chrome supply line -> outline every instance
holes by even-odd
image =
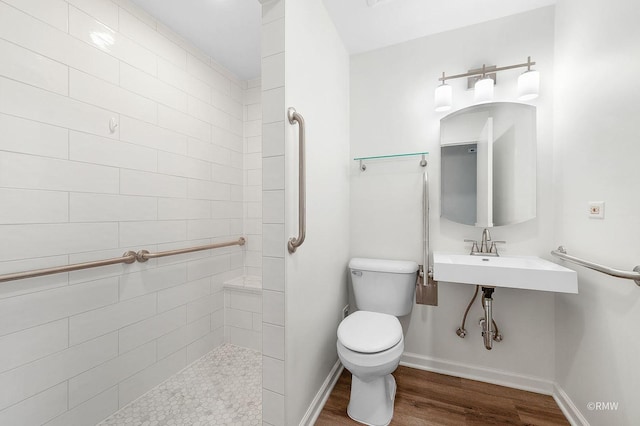
[[[220,243],[216,243],[212,244],[193,247],[181,249],[177,249],[153,253],[146,250],[139,250],[136,255],[136,260],[140,262],[145,262],[150,259],[195,252],[238,245],[239,246],[243,246],[246,241],[244,237],[240,237],[238,240]]]
[[[131,264],[135,262],[145,262],[149,259],[212,249],[238,245],[243,246],[246,242],[246,238],[242,237],[237,240],[233,241],[206,245],[188,248],[165,251],[164,252],[152,253],[146,250],[141,250],[137,252],[132,251],[128,251],[121,257],[95,261],[73,264],[63,266],[39,269],[35,270],[0,275],[0,283],[55,274],[87,269],[118,264]]]
[[[467,333],[465,327],[467,316],[474,302],[477,297],[480,287],[479,285],[476,285],[474,294],[472,298],[468,304],[463,317],[461,325],[456,331],[456,334],[461,338],[462,338],[466,337]]]
[[[304,118],[292,107],[287,110],[287,116],[290,124],[298,123],[299,127],[299,179],[298,188],[299,206],[298,210],[299,228],[298,237],[294,237],[290,238],[287,245],[289,253],[293,254],[304,241],[306,236],[306,186],[305,159],[305,123]]]
[[[551,251],[551,254],[562,259],[588,268],[608,275],[620,278],[629,279],[633,280],[640,287],[640,265],[634,267],[633,271],[628,271],[615,269],[567,254],[566,250],[563,246],[559,246],[556,250]]]

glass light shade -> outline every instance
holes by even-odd
[[[539,72],[534,70],[530,70],[521,74],[518,79],[518,99],[523,101],[530,100],[537,98],[539,94]]]
[[[435,89],[435,97],[434,101],[435,107],[435,111],[441,112],[451,109],[452,105],[452,86],[443,83]]]
[[[474,90],[474,99],[476,103],[489,102],[493,100],[494,90],[494,80],[488,77],[480,79],[475,83]]]

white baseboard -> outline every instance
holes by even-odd
[[[520,375],[501,370],[487,368],[466,364],[458,363],[446,360],[427,357],[419,354],[405,352],[402,356],[400,364],[405,366],[438,373],[505,386],[513,388],[549,395],[554,395],[554,383],[546,379],[530,376]]]
[[[315,423],[341,374],[344,368],[338,359],[316,395],[312,401],[307,411],[300,422],[300,426],[311,426]]]
[[[573,426],[589,426],[589,424],[585,417],[582,415],[580,411],[567,394],[557,383],[554,383],[554,388],[553,395],[554,399],[569,422]]]

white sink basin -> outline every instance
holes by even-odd
[[[498,287],[504,287],[535,290],[568,293],[578,293],[577,278],[577,272],[543,259],[532,256],[502,256],[498,257],[451,254],[435,252],[434,257],[434,280],[441,281]]]

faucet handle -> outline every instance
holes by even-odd
[[[464,239],[464,242],[469,242],[473,244],[472,246],[471,253],[478,253],[479,251],[478,246],[478,242],[475,240],[468,239]]]
[[[507,242],[505,241],[492,241],[491,247],[489,252],[497,254],[498,253],[496,244],[504,244]]]

